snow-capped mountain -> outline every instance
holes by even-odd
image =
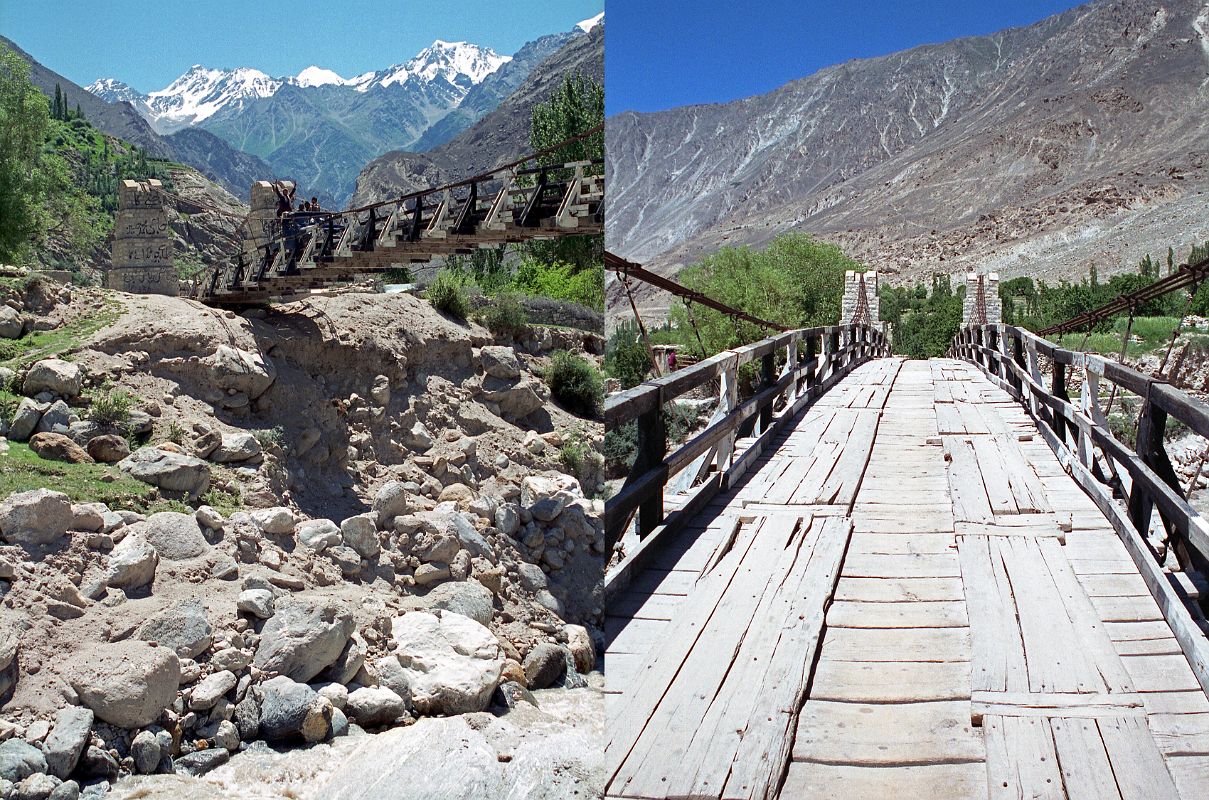
[[[113,79],[99,79],[85,88],[88,92],[108,102],[114,103],[123,101],[136,103],[145,101],[146,97],[121,81]]]
[[[147,103],[153,116],[153,126],[166,133],[196,124],[225,109],[242,106],[251,99],[269,97],[276,93],[285,82],[255,69],[243,67],[231,70],[209,69],[201,65],[195,65],[165,89],[148,94]]]
[[[465,42],[447,42],[438,40],[405,63],[392,66],[380,71],[359,76],[348,83],[356,86],[358,91],[365,92],[379,86],[385,87],[415,79],[430,83],[440,78],[468,90],[470,86],[477,84],[511,60],[511,56],[502,56],[490,49]]]
[[[344,79],[337,73],[331,70],[312,65],[304,69],[288,81],[298,86],[305,87],[311,87],[327,85],[350,85],[352,81]]]
[[[577,23],[576,27],[583,31],[584,33],[588,33],[598,24],[604,20],[604,12],[602,12],[595,16]]]

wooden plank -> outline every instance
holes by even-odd
[[[987,754],[986,767],[990,800],[1017,800],[1024,798],[1066,800],[1048,719],[1033,717],[1011,717],[985,716],[983,724]]]
[[[1178,800],[1179,794],[1156,745],[1145,720],[1123,718],[1115,720],[1105,719],[1097,720],[1097,725],[1107,753],[1122,800]]]
[[[856,532],[851,536],[849,553],[885,554],[889,555],[939,553],[955,553],[956,544],[953,534],[945,533],[924,533],[904,535],[897,533],[878,533]]]
[[[877,703],[942,700],[968,700],[970,696],[969,664],[965,662],[882,662],[878,663],[843,661],[834,660],[824,654],[816,668],[811,689],[811,700],[833,700]]]
[[[952,491],[953,514],[956,521],[990,523],[995,518],[981,476],[972,444],[967,440],[950,437],[945,437],[945,452],[949,460],[948,472]]]
[[[1096,717],[1146,716],[1144,704],[1141,694],[1131,693],[1089,694],[1079,693],[989,692],[977,690],[971,693],[971,716],[976,721],[987,716]]]
[[[1087,719],[1062,718],[1049,720],[1049,726],[1060,765],[1066,796],[1072,800],[1113,800],[1121,797],[1113,775],[1113,771],[1095,720]]]
[[[933,601],[962,600],[964,596],[961,578],[905,578],[901,579],[881,578],[859,578],[841,577],[835,596],[835,600],[846,600],[872,602]]]
[[[795,762],[790,765],[780,796],[786,800],[801,798],[843,798],[847,800],[887,800],[891,798],[927,798],[931,800],[964,800],[986,796],[987,770],[981,763],[941,764],[890,767],[874,769],[810,762]]]
[[[818,761],[826,763],[871,766],[885,766],[938,763],[984,762],[985,754],[981,735],[971,727],[968,705],[959,701],[877,704],[820,701],[812,699],[805,704],[799,722],[793,748],[793,761]]]
[[[971,685],[974,690],[1007,691],[1021,691],[1028,686],[1023,639],[1016,619],[1010,584],[1001,564],[993,557],[989,537],[967,536],[958,539],[958,550],[972,634]]]
[[[668,620],[635,618],[607,617],[606,622],[606,632],[607,650],[612,653],[645,654],[650,651],[652,645],[662,640],[669,624]]]
[[[969,623],[964,602],[954,601],[887,603],[848,601],[836,601],[828,610],[826,619],[828,627],[883,628],[935,628],[968,627]]]
[[[1123,656],[1122,660],[1138,692],[1185,691],[1199,688],[1199,684],[1189,666],[1185,656],[1181,655],[1151,655]]]
[[[957,557],[954,552],[946,553],[908,554],[886,555],[882,554],[850,553],[845,560],[843,574],[845,578],[957,578],[961,575]]]
[[[1198,713],[1154,714],[1148,717],[1148,723],[1151,734],[1163,755],[1209,755],[1209,713]]]
[[[826,633],[823,652],[825,657],[837,660],[864,662],[951,662],[968,661],[970,656],[970,631],[965,628],[921,629],[887,629],[831,628]]]
[[[1168,767],[1178,789],[1181,798],[1200,798],[1209,797],[1209,756],[1172,756],[1167,761]]]
[[[995,515],[1014,515],[1020,511],[1010,486],[1006,454],[1000,446],[1000,441],[994,438],[993,437],[971,437],[970,444],[973,450],[978,472],[981,476],[992,511]]]

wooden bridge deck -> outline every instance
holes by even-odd
[[[1130,557],[1106,518],[1062,468],[1019,404],[964,361],[878,359],[858,368],[786,429],[739,484],[718,497],[669,544],[609,607],[605,666],[609,712],[608,796],[620,798],[973,798],[1209,798],[1209,701]]]

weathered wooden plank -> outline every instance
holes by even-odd
[[[1062,780],[1048,720],[1044,718],[985,716],[983,724],[987,754],[986,767],[990,800],[1018,800],[1022,798],[1065,800]]]
[[[1113,771],[1095,720],[1091,719],[1057,718],[1048,721],[1060,766],[1067,797],[1073,800],[1113,800],[1121,797],[1113,775]]]
[[[987,774],[982,763],[942,764],[888,767],[875,769],[810,762],[795,762],[790,765],[780,796],[786,800],[801,798],[843,798],[847,800],[887,800],[891,798],[925,797],[929,800],[965,800],[986,796]]]
[[[971,727],[968,704],[958,701],[910,703],[870,704],[813,700],[806,703],[802,711],[793,748],[793,760],[871,766],[884,766],[939,763],[984,762],[985,753],[981,735]]]
[[[1122,800],[1178,800],[1179,794],[1145,721],[1132,718],[1098,719],[1097,725],[1107,753]]]
[[[827,631],[823,652],[830,659],[864,662],[888,661],[893,662],[951,662],[968,661],[970,657],[970,637],[968,628],[912,629],[886,629],[832,628]]]
[[[962,600],[964,595],[961,578],[859,578],[841,577],[835,596],[835,600],[846,600],[872,602],[932,601]]]
[[[1123,656],[1122,660],[1133,681],[1136,691],[1141,692],[1154,692],[1185,691],[1199,688],[1199,684],[1191,670],[1184,655],[1149,655]]]
[[[883,554],[851,553],[846,557],[843,571],[844,577],[898,578],[957,578],[961,575],[956,553],[904,554],[887,555]]]
[[[1151,734],[1160,750],[1165,755],[1179,754],[1184,755],[1209,755],[1209,712],[1196,713],[1154,714],[1148,717],[1148,723]]]
[[[991,523],[995,517],[983,483],[972,444],[967,440],[946,436],[944,448],[949,461],[948,471],[952,493],[953,514],[956,521],[987,523]]]
[[[851,537],[849,549],[849,553],[883,554],[888,555],[942,553],[954,553],[956,546],[953,534],[943,533],[922,533],[916,534],[855,532]]]
[[[816,668],[811,689],[811,700],[830,700],[877,703],[946,700],[968,700],[970,696],[969,664],[965,662],[871,662],[834,661],[825,652]]]
[[[1013,515],[1020,512],[1012,491],[1009,479],[1010,475],[1007,469],[1007,455],[996,438],[984,436],[970,437],[970,444],[973,449],[977,469],[980,476],[993,513],[997,515]]]
[[[1209,796],[1209,756],[1173,756],[1167,759],[1169,770],[1182,798],[1203,798]]]
[[[958,538],[958,550],[971,628],[972,645],[971,670],[972,689],[995,691],[1019,691],[1028,687],[1028,676],[1024,655],[1024,643],[1016,618],[1010,585],[1001,563],[991,549],[991,541],[988,537],[969,536]]]
[[[826,618],[828,627],[883,628],[935,628],[968,627],[969,622],[966,611],[966,604],[959,601],[914,602],[891,603],[847,601],[837,601],[831,605]]]

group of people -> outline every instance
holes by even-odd
[[[291,181],[275,181],[273,187],[278,201],[277,214],[279,218],[291,213],[295,213],[294,204],[296,189],[296,184]],[[309,201],[304,199],[298,208],[296,213],[313,213],[323,211],[317,198],[313,196]]]

